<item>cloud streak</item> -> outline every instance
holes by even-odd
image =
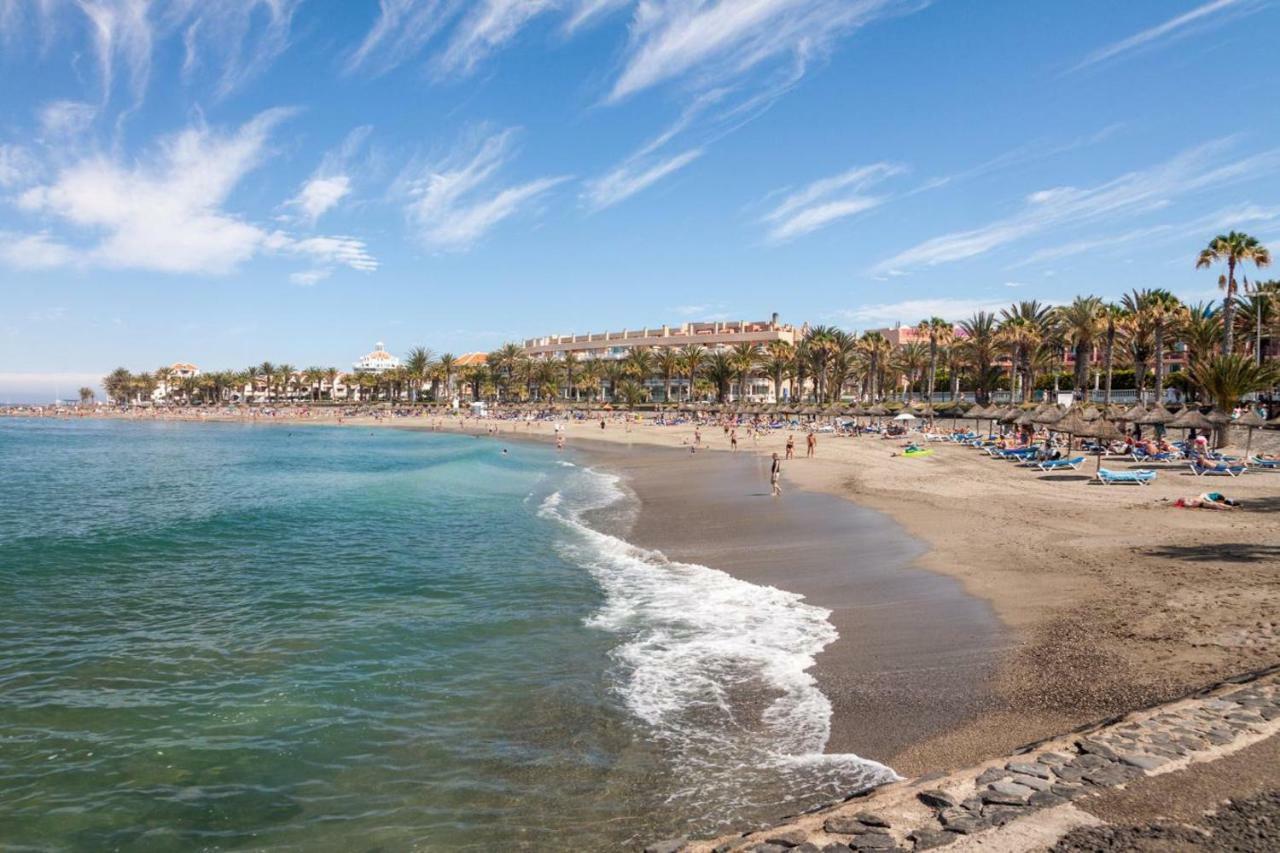
[[[1254,0],[1211,0],[1211,1],[1157,25],[1094,51],[1065,73],[1074,73],[1138,50],[1155,46],[1161,42],[1188,35],[1195,27],[1222,22],[1222,16],[1229,15],[1233,17],[1259,11],[1263,4]]]
[[[815,181],[792,193],[762,219],[770,227],[768,238],[770,242],[779,243],[810,233],[836,221],[876,207],[884,201],[884,197],[868,195],[864,191],[888,178],[906,171],[901,165],[881,162],[848,170],[840,174]]]
[[[639,162],[630,160],[599,178],[587,182],[584,197],[592,209],[600,210],[617,204],[692,163],[703,154],[703,150],[699,148],[654,161],[649,158],[642,158]]]
[[[407,197],[406,213],[420,240],[431,249],[465,252],[495,226],[513,216],[530,203],[566,180],[567,176],[542,177],[524,183],[502,186],[497,179],[499,172],[511,161],[515,131],[510,129],[489,136],[479,141],[470,140],[441,161],[421,167],[412,167],[400,180],[402,191]]]
[[[1038,233],[1069,224],[1073,226],[1106,220],[1112,221],[1167,207],[1177,197],[1234,183],[1251,176],[1275,171],[1280,165],[1280,147],[1218,165],[1214,163],[1231,146],[1231,140],[1218,140],[1185,151],[1150,169],[1132,172],[1092,188],[1054,187],[1031,193],[1018,213],[977,228],[953,232],[924,241],[875,265],[873,272],[934,266],[980,256]]]

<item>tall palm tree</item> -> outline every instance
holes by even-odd
[[[706,362],[707,354],[703,346],[696,344],[690,344],[681,348],[680,353],[681,368],[688,381],[688,400],[693,401],[696,381]]]
[[[815,398],[820,402],[824,402],[828,394],[828,364],[839,349],[839,330],[832,326],[819,325],[812,328],[806,337],[804,355],[807,359],[815,384]]]
[[[87,386],[83,386],[78,391],[80,403],[82,405],[86,405],[92,402],[95,396],[95,393],[93,389]]]
[[[339,371],[334,367],[329,367],[325,369],[325,381],[327,382],[329,390],[329,397],[332,402],[336,397],[335,391],[339,374]]]
[[[1103,365],[1105,373],[1103,406],[1109,406],[1111,402],[1116,345],[1118,337],[1121,333],[1123,328],[1124,309],[1112,303],[1105,303],[1101,310],[1103,349]]]
[[[1264,329],[1268,338],[1274,337],[1272,333],[1280,324],[1280,281],[1276,280],[1254,283],[1251,288],[1246,279],[1245,288],[1247,295],[1241,306],[1243,315],[1247,318],[1252,318],[1254,341],[1253,345],[1255,360],[1258,364],[1262,364],[1265,358],[1266,350],[1263,345]]]
[[[730,357],[733,363],[735,378],[738,384],[739,398],[745,401],[748,396],[747,385],[757,368],[759,360],[759,352],[756,345],[744,342],[733,346],[730,352]]]
[[[1104,328],[1103,308],[1102,301],[1096,297],[1075,297],[1072,303],[1055,310],[1067,341],[1072,347],[1074,358],[1073,390],[1079,400],[1086,398],[1089,371],[1095,340]]]
[[[659,353],[656,360],[656,368],[663,381],[663,399],[665,404],[671,402],[671,387],[673,380],[680,372],[682,368],[681,359],[678,349],[671,347],[664,347]]]
[[[987,405],[991,402],[991,392],[994,386],[993,375],[991,367],[995,364],[998,350],[997,323],[995,315],[981,310],[959,324],[963,337],[963,346],[966,360],[973,370],[978,402]]]
[[[707,358],[704,370],[706,376],[715,386],[717,399],[719,403],[725,404],[730,385],[736,373],[736,366],[730,354],[723,351],[716,351]]]
[[[324,376],[324,369],[317,366],[313,366],[305,369],[302,374],[307,385],[309,398],[313,401],[318,401],[320,397],[320,386]]]
[[[623,380],[630,376],[631,372],[622,360],[606,360],[604,367],[604,378],[608,381],[609,389],[609,398],[611,402],[616,400],[618,389]]]
[[[416,402],[419,398],[421,389],[426,381],[432,361],[432,352],[424,346],[414,346],[407,354],[404,361],[404,365],[409,377],[411,400]]]
[[[294,382],[295,366],[286,363],[276,366],[276,373],[277,381],[282,394],[287,403]]]
[[[952,324],[942,318],[935,316],[927,320],[922,321],[917,327],[917,331],[928,338],[928,368],[926,392],[925,400],[932,402],[936,380],[939,349],[949,346],[954,336],[954,332]]]
[[[581,363],[579,357],[576,352],[570,350],[563,353],[561,361],[561,368],[564,373],[566,397],[571,393],[576,401],[578,398],[578,390],[576,381]]]
[[[1224,262],[1227,266],[1227,273],[1219,277],[1219,284],[1226,292],[1223,302],[1223,355],[1231,355],[1233,350],[1234,320],[1235,303],[1237,295],[1236,268],[1251,261],[1258,269],[1267,266],[1271,261],[1269,249],[1254,237],[1240,232],[1232,231],[1225,235],[1218,235],[1200,252],[1196,262],[1197,269],[1210,267],[1213,263]]]
[[[762,371],[772,379],[774,387],[774,400],[779,403],[782,399],[781,390],[783,382],[793,372],[796,348],[793,344],[783,341],[773,341],[766,347],[765,354],[760,366]]]
[[[605,366],[600,358],[593,356],[585,360],[581,368],[580,377],[581,384],[588,392],[588,399],[593,400],[600,389],[602,380],[605,374]]]
[[[905,402],[912,403],[914,389],[928,370],[931,360],[930,347],[926,344],[915,342],[911,342],[900,347],[897,352],[895,366],[901,373],[906,381],[906,393]]]
[[[625,355],[623,362],[626,374],[637,382],[643,385],[654,375],[654,356],[652,350],[647,347],[634,347]],[[616,394],[616,387],[613,392]]]
[[[444,392],[446,399],[451,400],[453,396],[453,379],[457,364],[457,358],[451,353],[443,353],[438,358],[437,363],[442,373]]]
[[[865,393],[873,403],[882,396],[887,365],[894,351],[892,345],[881,332],[871,331],[863,334],[857,343],[857,351],[863,356],[866,369],[863,384]]]

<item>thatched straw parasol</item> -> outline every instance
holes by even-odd
[[[1237,419],[1232,423],[1236,426],[1248,427],[1246,449],[1246,460],[1248,459],[1251,447],[1252,436],[1255,429],[1265,426],[1266,421],[1251,408],[1244,414]]]
[[[1065,411],[1060,409],[1055,405],[1044,406],[1034,411],[1029,418],[1030,423],[1053,426],[1066,415]]]
[[[1212,420],[1201,413],[1198,408],[1193,406],[1187,408],[1177,416],[1167,423],[1168,427],[1188,430],[1193,429],[1205,432],[1212,432],[1216,426]]]
[[[1161,405],[1157,404],[1148,411],[1140,418],[1134,422],[1141,425],[1169,425],[1176,417]]]
[[[875,404],[867,410],[867,415],[875,417],[882,417],[888,415],[888,411],[882,404]]]
[[[1147,414],[1147,409],[1140,401],[1115,419],[1131,423],[1136,423]]]

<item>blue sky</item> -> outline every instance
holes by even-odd
[[[1234,227],[1280,244],[1280,61],[1265,35],[1280,32],[1280,4],[1259,0],[1036,3],[942,0],[183,0],[0,0],[0,400],[49,397],[122,364],[138,371],[185,359],[211,370],[269,360],[344,368],[379,339],[397,353],[419,344],[459,354],[533,336],[717,318],[826,322],[857,330],[938,314],[953,319],[1016,299],[1063,300],[1081,292],[1113,297],[1133,287],[1164,286],[1193,301],[1214,297],[1216,275],[1192,269],[1195,252],[1216,233]]]

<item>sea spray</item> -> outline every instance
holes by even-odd
[[[588,619],[588,625],[619,635],[621,642],[614,650],[614,688],[627,708],[644,724],[669,755],[678,781],[670,798],[688,810],[691,822],[704,828],[718,826],[745,812],[782,811],[860,790],[898,778],[889,767],[849,754],[824,754],[830,731],[831,704],[809,672],[818,653],[838,637],[825,609],[804,602],[802,596],[772,587],[752,584],[707,566],[676,562],[595,529],[583,521],[587,513],[608,507],[625,498],[616,476],[584,468],[544,500],[539,513],[562,523],[567,534],[559,544],[562,555],[589,570],[605,592],[605,604]]]

